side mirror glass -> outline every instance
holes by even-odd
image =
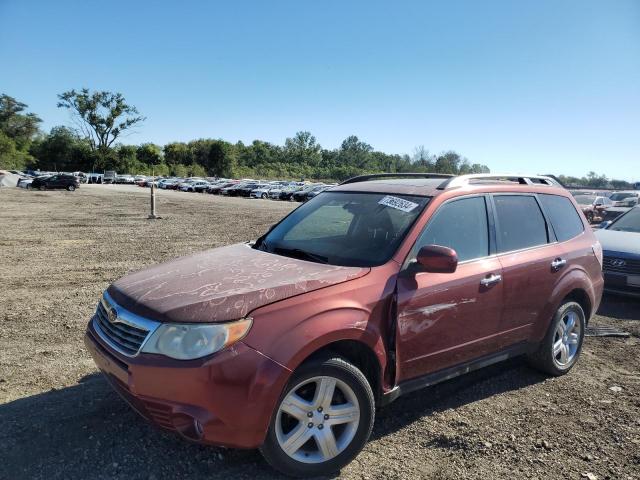
[[[458,263],[458,256],[454,249],[438,245],[426,245],[421,248],[417,254],[416,261],[423,271],[435,273],[452,273],[456,271]]]

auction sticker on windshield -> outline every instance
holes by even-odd
[[[409,212],[416,208],[419,204],[404,199],[392,196],[386,196],[377,203],[382,205],[400,210],[405,212]]]

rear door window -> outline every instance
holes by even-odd
[[[545,219],[535,197],[522,195],[493,195],[494,202],[497,219],[496,232],[499,253],[530,248],[548,243],[548,233]]]
[[[414,247],[411,258],[415,258],[420,248],[427,245],[438,245],[455,249],[460,262],[489,256],[489,247],[488,224],[485,197],[471,197],[448,202],[440,207],[421,234]]]
[[[552,225],[554,231],[558,241],[562,242],[573,238],[580,234],[584,231],[584,226],[582,221],[572,202],[568,198],[556,195],[546,194],[540,194],[538,196]]]

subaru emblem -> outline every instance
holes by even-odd
[[[109,322],[113,324],[114,323],[117,321],[118,316],[117,311],[113,308],[111,308],[108,313],[108,318]]]

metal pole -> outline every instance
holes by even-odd
[[[156,214],[156,209],[155,188],[155,176],[152,174],[154,173],[152,170],[151,196],[150,203],[151,211],[150,216],[149,214],[148,219],[161,219],[161,217]]]

